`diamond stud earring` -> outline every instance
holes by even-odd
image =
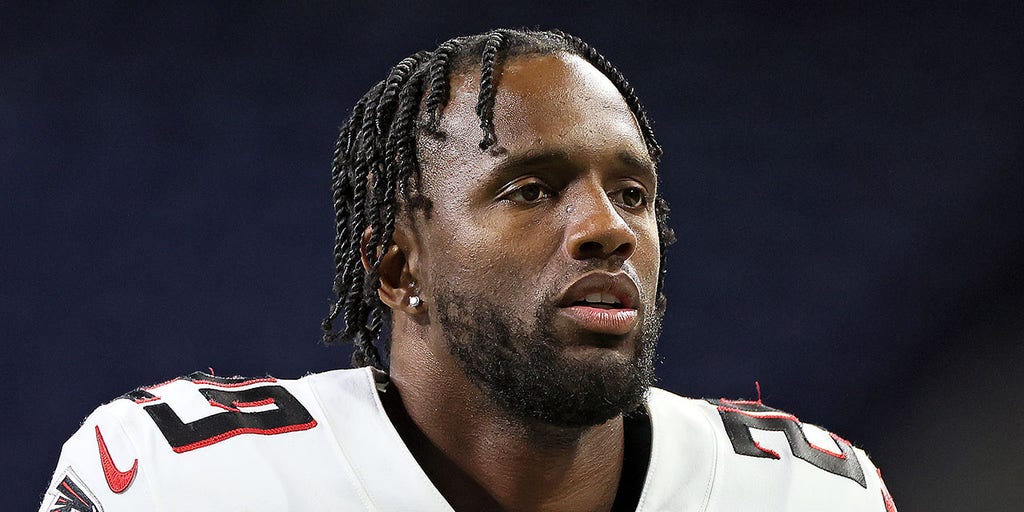
[[[422,299],[418,296],[416,295],[412,295],[409,299],[409,305],[414,308],[416,308],[422,303]]]

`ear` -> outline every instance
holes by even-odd
[[[394,311],[402,311],[413,315],[425,312],[425,308],[422,303],[417,307],[410,306],[410,299],[417,294],[414,268],[417,260],[417,248],[415,240],[404,226],[396,225],[392,243],[385,253],[378,271],[380,282],[378,293],[380,300]],[[372,264],[367,254],[369,240],[372,228],[368,227],[363,234],[360,246],[361,258],[364,268],[367,272],[372,268]]]

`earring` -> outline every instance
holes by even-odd
[[[409,298],[409,304],[411,308],[416,308],[422,304],[422,300],[417,294],[417,289],[415,281],[409,283],[409,287],[410,287],[413,293]]]

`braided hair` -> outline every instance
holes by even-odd
[[[608,77],[622,95],[636,119],[653,162],[657,162],[662,153],[644,109],[625,77],[602,55],[578,37],[559,31],[534,31],[499,29],[482,34],[449,39],[432,51],[420,51],[398,62],[383,81],[376,84],[358,101],[342,127],[334,151],[331,179],[336,226],[334,291],[337,297],[321,326],[325,344],[352,342],[354,346],[352,366],[372,366],[386,370],[388,341],[381,336],[382,327],[390,322],[390,309],[380,302],[377,292],[380,284],[379,268],[392,242],[396,218],[399,208],[430,210],[430,200],[419,194],[419,164],[416,154],[419,135],[443,138],[439,120],[448,101],[452,74],[480,65],[480,91],[476,108],[482,132],[481,151],[497,144],[493,119],[495,100],[495,72],[502,60],[517,56],[563,52],[580,56]],[[663,287],[666,270],[666,247],[676,240],[673,231],[667,224],[669,209],[665,200],[659,196],[654,202],[661,254],[657,299],[659,309],[665,310]],[[370,270],[363,270],[361,245],[367,228],[369,232],[365,253],[370,259]],[[345,328],[334,328],[340,316]]]

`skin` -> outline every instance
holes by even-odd
[[[592,365],[621,365],[634,355],[642,317],[653,313],[660,256],[653,200],[657,187],[655,170],[634,117],[611,81],[577,55],[519,56],[504,63],[498,80],[494,120],[498,144],[487,151],[479,150],[480,122],[474,111],[478,89],[478,68],[453,75],[451,98],[442,117],[443,140],[422,136],[419,149],[424,193],[434,203],[428,220],[420,212],[399,216],[393,244],[381,265],[380,299],[394,311],[390,376],[394,390],[384,394],[385,406],[404,440],[435,485],[457,510],[481,509],[587,511],[611,509],[623,464],[623,423],[621,415],[598,425],[564,429],[510,416],[465,375],[450,352],[446,334],[438,321],[433,292],[442,285],[470,296],[488,297],[505,307],[503,313],[528,325],[539,308],[556,308],[556,295],[587,272],[597,270],[630,275],[640,292],[638,327],[623,335],[595,334],[562,315],[552,321],[564,355]],[[413,294],[424,300],[416,309],[408,304]]]

